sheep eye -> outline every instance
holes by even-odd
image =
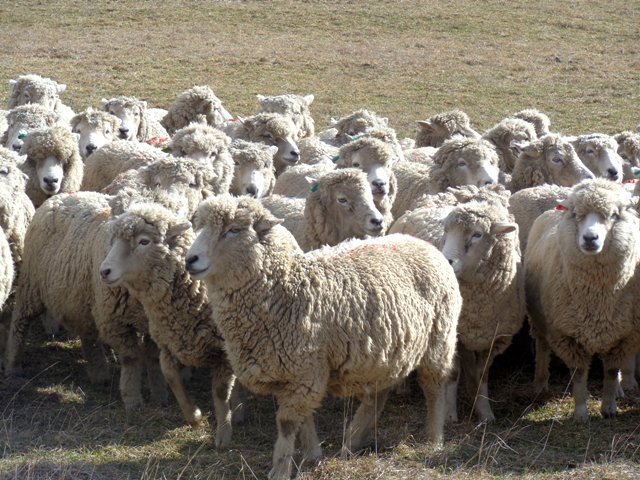
[[[3,169],[1,170],[0,171],[0,176],[5,177],[8,175],[8,170],[4,169]]]
[[[111,133],[112,133],[110,129],[108,129],[104,131],[105,135],[111,135]]]
[[[237,227],[233,227],[229,229],[223,234],[223,238],[225,238],[231,236],[235,236],[240,233],[241,229],[242,228]]]
[[[240,165],[239,162],[234,160],[234,164],[235,166],[239,166]]]
[[[457,167],[462,168],[467,166],[466,162],[462,161],[460,161],[459,163],[458,161]]]
[[[474,232],[472,236],[472,238],[477,239],[481,238],[482,237],[482,233],[478,232]]]
[[[620,219],[620,215],[616,212],[613,212],[611,216],[611,220],[614,221],[614,222],[619,220]]]
[[[627,160],[627,161],[629,160],[628,156],[624,153],[621,153],[620,156],[623,160]]]
[[[554,157],[552,160],[552,162],[558,164],[562,164],[563,162],[561,158],[559,157]]]
[[[591,155],[595,153],[595,150],[591,148],[586,149],[586,153]]]
[[[198,185],[194,182],[190,182],[192,183],[189,183],[189,187],[192,188],[196,188],[197,186]]]
[[[337,200],[338,203],[342,205],[347,205],[348,203],[348,199],[344,197],[338,197]]]
[[[143,246],[149,245],[150,241],[149,239],[143,238],[141,239],[140,239],[138,243]]]
[[[356,168],[359,168],[360,167],[360,163],[356,162],[351,165]]]

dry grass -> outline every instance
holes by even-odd
[[[328,126],[329,119],[365,107],[387,117],[403,136],[415,135],[414,121],[447,109],[464,108],[478,130],[486,129],[508,114],[532,106],[549,113],[554,129],[575,134],[597,131],[611,133],[635,127],[640,121],[637,108],[640,65],[638,9],[631,2],[529,2],[521,1],[445,2],[275,2],[102,1],[85,2],[66,0],[50,2],[32,0],[0,2],[0,70],[6,80],[0,82],[0,98],[7,98],[9,79],[25,73],[39,73],[69,85],[62,98],[76,110],[98,105],[101,98],[119,94],[137,95],[155,106],[167,107],[179,93],[195,84],[209,84],[233,114],[250,115],[256,110],[254,94],[315,93],[312,109],[318,129]],[[275,437],[273,399],[249,398],[249,420],[235,430],[232,448],[216,453],[208,429],[186,428],[175,404],[168,409],[149,408],[127,425],[117,390],[117,371],[109,388],[96,388],[89,385],[81,364],[77,340],[47,340],[37,329],[32,333],[25,381],[0,380],[0,479],[244,479],[265,478]],[[424,405],[418,393],[392,396],[377,431],[378,450],[346,461],[339,456],[341,437],[351,404],[329,399],[318,413],[318,430],[327,456],[317,465],[302,465],[302,479],[500,478],[637,478],[640,473],[640,403],[636,397],[621,402],[619,419],[605,422],[597,415],[600,381],[592,383],[591,422],[577,426],[569,419],[572,403],[566,393],[568,374],[556,373],[550,398],[532,403],[526,392],[531,376],[531,357],[513,355],[496,368],[491,388],[499,421],[491,427],[464,421],[447,429],[447,445],[443,452],[431,452],[424,444]],[[206,381],[199,373],[189,386],[204,409],[211,408]],[[462,405],[462,414],[469,416],[470,405]]]

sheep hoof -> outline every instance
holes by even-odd
[[[617,413],[617,409],[616,405],[612,401],[612,404],[603,404],[601,407],[601,413],[603,417],[604,418],[608,419],[612,419],[616,417]]]
[[[587,422],[589,419],[589,415],[585,408],[584,410],[576,410],[574,413],[573,418],[576,422],[583,423]]]
[[[232,436],[232,428],[228,423],[218,428],[215,437],[215,447],[218,449],[224,448],[230,444]]]

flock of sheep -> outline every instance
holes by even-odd
[[[270,478],[289,479],[297,437],[305,459],[322,455],[312,415],[327,394],[358,397],[361,403],[345,435],[344,451],[356,451],[366,445],[390,391],[415,370],[427,404],[427,439],[441,445],[445,421],[457,421],[457,384],[462,375],[480,421],[493,421],[487,376],[494,358],[505,350],[528,317],[536,349],[535,389],[546,390],[552,351],[574,370],[575,419],[587,419],[587,373],[593,355],[602,357],[605,372],[601,411],[605,418],[616,415],[616,397],[639,387],[635,378],[640,329],[637,268],[640,261],[640,227],[633,178],[640,159],[640,134],[629,132],[568,137],[551,132],[547,115],[528,109],[507,117],[481,136],[462,111],[445,112],[420,122],[416,139],[399,139],[386,120],[367,110],[355,111],[317,135],[310,111],[313,95],[258,96],[258,113],[246,118],[232,117],[208,86],[195,86],[179,95],[168,110],[153,108],[133,96],[102,99],[102,107],[75,114],[59,99],[66,86],[35,74],[14,79],[7,109],[0,117],[0,302],[4,305],[1,343],[6,345],[2,364],[6,375],[20,375],[25,333],[33,321],[55,322],[80,337],[90,382],[103,383],[110,377],[104,348],[114,349],[120,365],[120,392],[127,415],[143,406],[143,377],[147,376],[151,401],[166,405],[168,383],[188,423],[197,425],[203,415],[184,389],[182,367],[211,367],[216,447],[230,444],[233,422],[242,418],[244,389],[277,397],[277,435]]]

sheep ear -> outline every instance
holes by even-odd
[[[517,230],[517,224],[513,223],[506,223],[498,222],[500,223],[495,223],[491,225],[490,233],[493,235],[500,236],[513,232]]]
[[[250,132],[251,131],[254,129],[254,125],[252,121],[252,119],[240,119],[240,121],[243,125],[246,130]]]
[[[309,106],[313,103],[314,99],[315,98],[313,94],[308,94],[303,97],[304,100],[307,105],[308,106]]]
[[[166,238],[168,242],[172,242],[179,236],[191,228],[192,226],[191,222],[185,220],[185,222],[169,227],[166,234]]]
[[[265,96],[260,94],[256,94],[256,98],[259,105],[260,104],[264,101],[266,97]]]
[[[563,212],[569,210],[571,206],[568,199],[557,199],[556,201],[556,205],[555,210]]]
[[[78,114],[71,118],[70,123],[69,121],[73,133],[77,133],[74,130],[77,126],[80,121],[81,118],[79,117],[83,114]]]
[[[388,126],[388,118],[386,117],[382,117],[381,120],[382,125],[386,127]]]
[[[12,88],[17,84],[17,80],[11,79],[10,79],[8,83],[9,83],[9,84]]]
[[[142,101],[141,102],[140,101],[142,108],[146,110],[148,107],[148,105],[146,101]]]
[[[56,87],[58,93],[62,93],[62,92],[66,91],[67,87],[67,85],[65,84],[57,84]]]
[[[284,220],[275,217],[270,214],[268,214],[259,218],[258,218],[254,224],[254,230],[260,235],[265,233],[277,225],[282,224]]]
[[[273,146],[269,146],[267,150],[274,156],[276,155],[278,151],[278,147],[274,145]]]
[[[527,148],[531,146],[532,142],[523,141],[517,142],[519,141],[512,141],[510,144],[510,148],[514,150],[515,153],[519,155],[520,153],[524,152]]]
[[[434,130],[434,128],[430,121],[426,120],[428,121],[418,121],[416,122],[422,130],[427,131],[425,132],[430,132]]]
[[[339,121],[332,117],[331,116],[330,123],[331,127],[335,127],[335,126],[338,122]]]

